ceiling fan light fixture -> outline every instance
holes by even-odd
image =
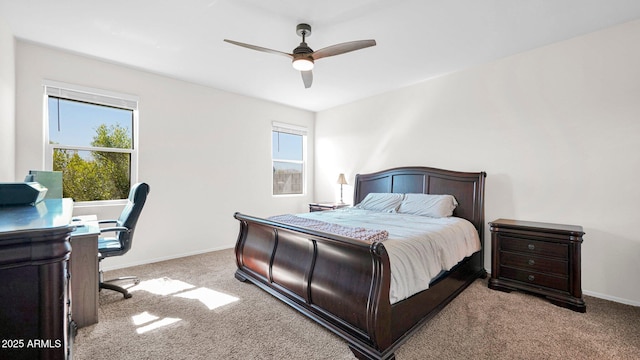
[[[235,41],[226,39],[223,41],[236,45],[250,49],[263,52],[284,56],[292,60],[292,65],[294,69],[300,71],[305,88],[311,87],[313,80],[313,75],[312,71],[315,61],[323,58],[334,56],[377,45],[375,40],[361,40],[335,44],[315,51],[308,46],[305,39],[311,35],[311,26],[303,23],[296,26],[296,34],[302,37],[301,43],[289,53]]]
[[[314,62],[311,60],[307,58],[297,58],[299,59],[294,59],[292,64],[294,69],[301,71],[308,71],[312,70],[314,66]]]

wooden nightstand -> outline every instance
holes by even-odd
[[[320,203],[310,203],[309,206],[309,211],[312,212],[318,211],[333,210],[341,208],[350,206],[349,204],[343,203],[339,203],[324,202]]]
[[[509,292],[513,290],[521,290],[537,294],[545,297],[554,304],[580,312],[586,312],[586,306],[582,296],[581,283],[581,245],[584,233],[581,226],[554,224],[503,219],[499,219],[489,223],[491,232],[492,248],[492,270],[488,286],[493,289]]]

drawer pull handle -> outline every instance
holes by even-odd
[[[528,244],[528,248],[529,250],[533,250],[535,249],[535,245],[531,244]]]
[[[536,262],[532,259],[529,259],[528,261],[528,265],[534,265],[535,263]]]
[[[529,281],[533,281],[535,280],[535,276],[533,275],[528,275],[528,279]]]

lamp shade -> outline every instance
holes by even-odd
[[[345,175],[342,173],[340,173],[338,178],[337,183],[343,185],[344,185],[348,184],[346,180]]]

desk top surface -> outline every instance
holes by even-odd
[[[96,215],[85,215],[83,216],[79,216],[73,217],[71,223],[76,229],[71,233],[71,238],[87,235],[100,235],[100,228],[97,219]]]
[[[29,205],[23,206],[8,206],[0,207],[0,235],[7,233],[11,233],[30,230],[45,230],[66,227],[70,226],[73,210],[73,200],[68,197],[63,199],[47,199],[40,202],[34,206]]]

